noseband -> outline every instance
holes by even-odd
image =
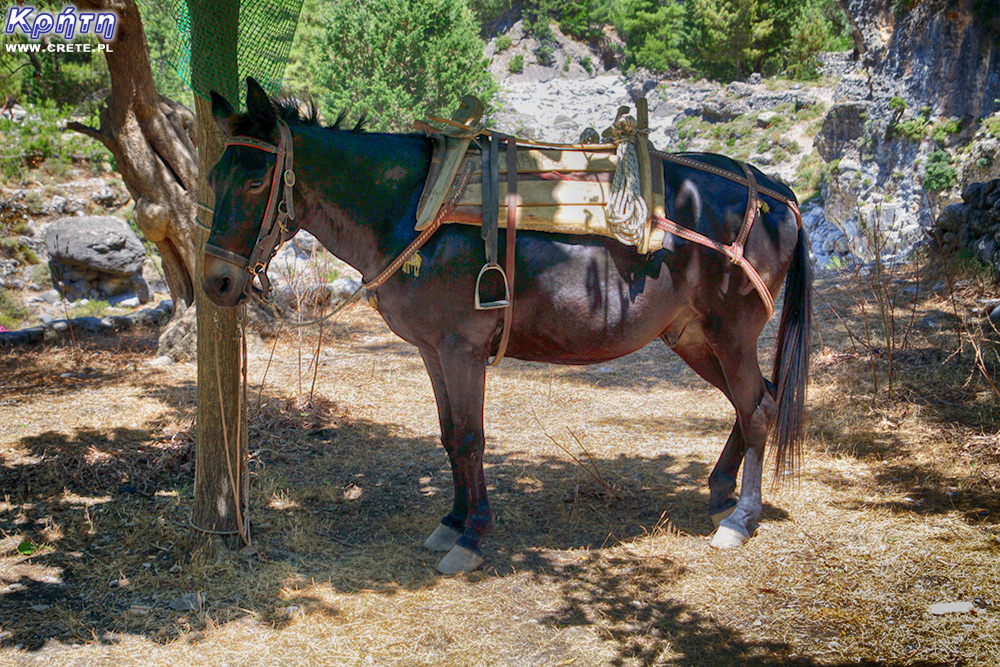
[[[204,253],[234,265],[247,272],[249,277],[243,289],[247,296],[268,299],[271,285],[267,276],[267,266],[276,253],[278,247],[289,230],[286,222],[295,218],[292,197],[292,188],[296,182],[293,168],[293,150],[291,134],[287,124],[278,119],[279,140],[277,146],[250,136],[234,136],[225,144],[225,148],[232,146],[246,146],[275,154],[276,159],[269,196],[257,238],[248,258],[207,242],[204,247]],[[255,276],[260,279],[261,289],[254,288],[253,281]],[[283,186],[279,188],[279,178]]]

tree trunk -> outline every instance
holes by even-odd
[[[194,276],[199,252],[194,222],[198,167],[195,156],[194,114],[185,107],[159,94],[154,87],[146,39],[140,15],[134,0],[81,0],[75,3],[81,9],[95,11],[115,11],[119,17],[116,37],[106,55],[112,85],[111,92],[100,114],[100,128],[92,128],[73,121],[67,128],[81,132],[102,142],[115,157],[122,179],[136,203],[134,220],[146,238],[156,244],[162,258],[165,276],[177,313],[195,300]]]
[[[217,308],[201,291],[201,278],[203,271],[203,246],[209,234],[201,228],[198,233],[196,289],[199,293],[197,315],[198,392],[197,400],[195,490],[192,517],[195,526],[205,530],[229,534],[225,541],[232,547],[240,543],[233,531],[246,528],[245,503],[248,489],[246,418],[240,388],[240,351],[237,334],[237,308]],[[237,39],[239,0],[189,0],[192,23],[192,76],[195,90],[214,90],[238,104],[237,57]],[[209,101],[196,94],[198,141],[198,193],[201,201],[212,203],[212,192],[207,182],[207,175],[224,150],[225,139],[215,123]],[[203,225],[210,226],[212,217],[207,211],[199,210]]]

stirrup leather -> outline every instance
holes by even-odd
[[[509,285],[506,273],[500,265],[492,262],[487,262],[482,268],[478,274],[475,287],[474,302],[476,310],[489,310],[507,308],[510,304],[510,294]],[[498,300],[483,302],[480,295],[482,277],[489,271],[497,271],[503,279],[504,293],[504,297]]]

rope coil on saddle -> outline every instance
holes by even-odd
[[[610,227],[617,240],[624,244],[638,246],[642,240],[648,215],[648,205],[643,196],[640,177],[640,169],[637,151],[638,121],[632,116],[627,114],[629,108],[624,106],[619,109],[614,125],[604,132],[604,137],[611,140],[617,146],[616,150],[618,165],[615,171],[606,210],[606,217]]]

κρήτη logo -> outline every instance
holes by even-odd
[[[109,11],[95,12],[82,11],[73,6],[67,6],[57,14],[39,10],[31,6],[11,6],[8,10],[4,24],[4,34],[11,35],[20,33],[34,40],[39,40],[44,35],[52,34],[70,40],[77,36],[92,34],[108,41],[113,40],[118,20],[117,14]]]

